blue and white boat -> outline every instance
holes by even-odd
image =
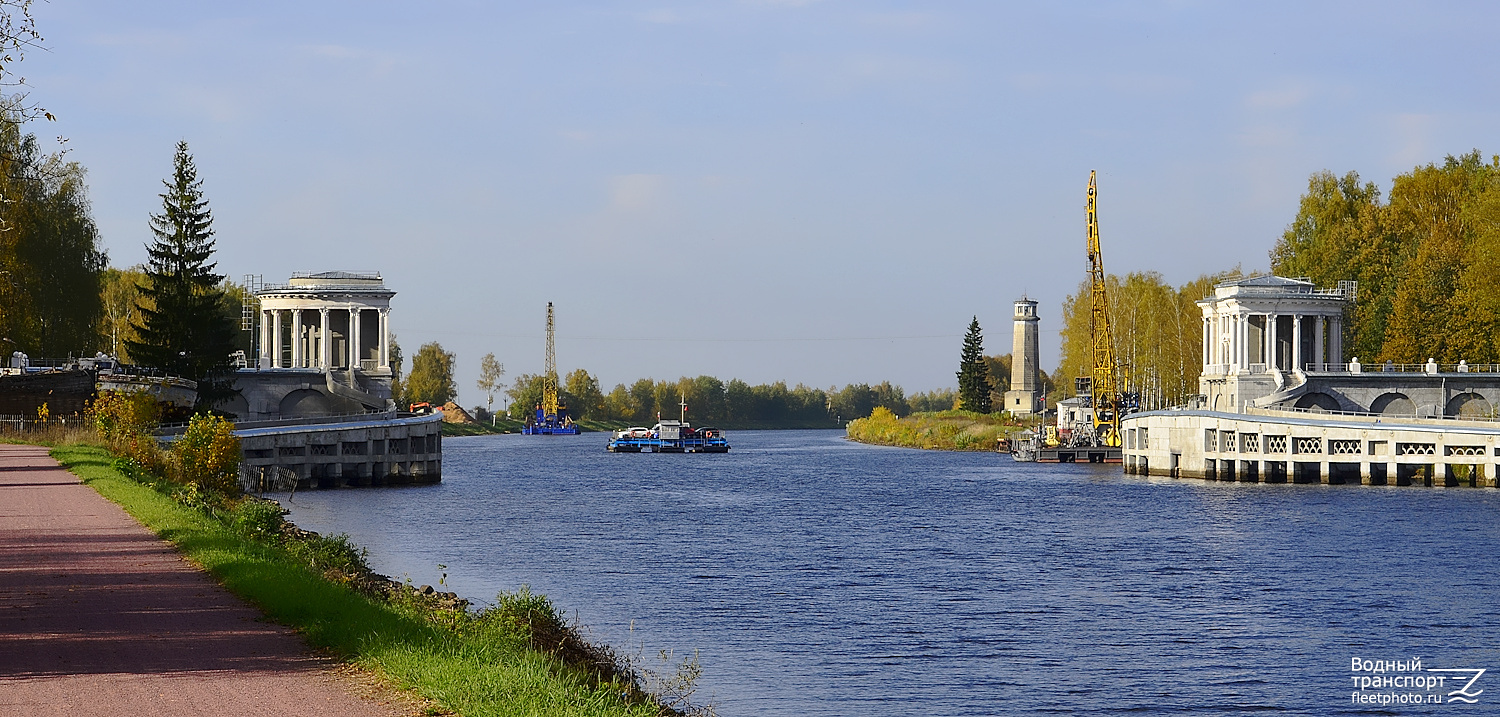
[[[637,427],[614,431],[606,449],[613,452],[648,453],[728,453],[730,447],[722,430],[715,428],[694,429],[685,421],[663,420],[652,428]]]

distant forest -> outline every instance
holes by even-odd
[[[575,418],[650,426],[660,418],[678,418],[681,402],[687,404],[687,419],[695,424],[737,428],[833,428],[855,418],[868,416],[876,406],[883,406],[903,416],[914,411],[949,410],[957,398],[952,389],[906,395],[902,388],[885,381],[876,385],[852,384],[840,388],[818,389],[799,384],[789,387],[784,381],[753,386],[737,378],[726,382],[713,376],[684,377],[674,381],[639,379],[628,386],[620,383],[607,393],[602,391],[596,378],[581,368],[568,373],[561,383],[559,397]],[[505,392],[510,401],[509,415],[520,421],[542,398],[542,376],[525,373]]]
[[[1500,293],[1493,288],[1500,273],[1500,155],[1486,160],[1478,150],[1396,176],[1387,201],[1378,187],[1352,171],[1340,176],[1326,170],[1312,175],[1298,211],[1269,255],[1272,274],[1307,278],[1326,288],[1346,279],[1358,281],[1358,299],[1346,316],[1343,341],[1346,356],[1368,362],[1419,363],[1430,357],[1442,362],[1500,363]],[[1158,391],[1169,404],[1196,393],[1200,370],[1201,312],[1195,302],[1209,295],[1214,284],[1246,275],[1237,267],[1174,287],[1153,272],[1107,277],[1117,354],[1133,387]],[[1064,302],[1063,318],[1059,397],[1073,394],[1072,377],[1086,375],[1092,361],[1089,337],[1090,292],[1086,281]]]
[[[901,386],[885,382],[871,385],[862,383],[821,389],[800,384],[789,387],[784,381],[754,386],[736,378],[726,382],[712,376],[684,377],[671,381],[642,378],[628,385],[618,384],[606,394],[594,376],[580,368],[562,377],[559,399],[576,419],[652,425],[660,418],[677,418],[681,403],[687,403],[687,416],[694,424],[738,428],[816,428],[841,426],[853,419],[869,416],[876,407],[884,407],[900,417],[917,412],[949,411],[959,407],[957,391],[951,388],[907,395]],[[542,400],[543,380],[539,374],[523,374],[504,392],[509,399],[508,416],[520,421]],[[1010,389],[1011,355],[984,356],[990,379],[992,405],[1003,406],[1003,394]],[[1042,372],[1043,389],[1053,390],[1050,378]],[[475,408],[476,413],[485,415],[484,408]],[[960,352],[955,344],[955,360]]]

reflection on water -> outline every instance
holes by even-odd
[[[1490,545],[1500,511],[1500,491],[1236,484],[1125,477],[1117,467],[1020,465],[996,454],[958,454],[860,446],[831,431],[733,432],[730,455],[608,454],[599,434],[570,437],[494,436],[445,440],[444,482],[438,486],[298,493],[290,507],[299,525],[324,532],[347,532],[369,549],[377,570],[435,585],[444,563],[451,589],[477,600],[529,583],[616,646],[702,651],[701,691],[726,715],[943,715],[1239,712],[1265,710],[1308,715],[1362,713],[1350,703],[1349,660],[1421,657],[1428,666],[1498,668],[1493,605],[1500,559]]]

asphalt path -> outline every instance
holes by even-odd
[[[361,717],[411,714],[411,704],[378,689],[312,653],[294,632],[266,620],[259,612],[235,597],[123,511],[57,465],[40,446],[0,445],[0,715],[89,715],[171,717],[178,715],[316,715],[320,717]]]

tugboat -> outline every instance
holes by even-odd
[[[662,420],[652,428],[636,427],[615,431],[606,449],[613,452],[648,453],[728,453],[730,447],[722,429],[708,428],[695,429],[683,420]]]

